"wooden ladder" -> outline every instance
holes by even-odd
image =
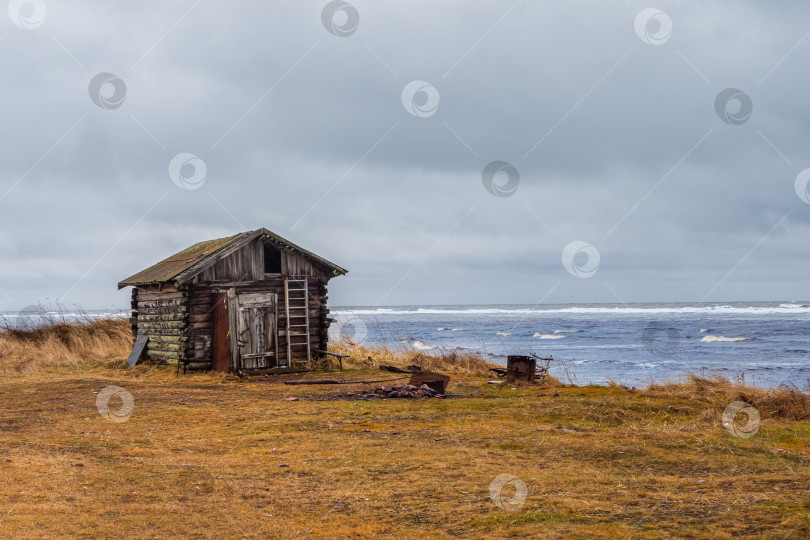
[[[308,280],[306,276],[284,277],[285,310],[287,326],[286,331],[287,365],[292,367],[293,352],[292,347],[298,345],[306,345],[306,366],[308,370],[311,366],[310,323],[309,319],[308,290]]]

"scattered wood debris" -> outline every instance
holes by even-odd
[[[396,366],[386,365],[380,365],[379,368],[380,370],[385,371],[397,373],[417,373],[422,372],[422,368],[420,366],[412,365],[402,368]]]
[[[402,380],[408,377],[398,377],[400,378],[377,380],[347,380],[325,379],[316,379],[290,380],[284,381],[284,384],[289,385],[339,385],[362,384],[386,382]]]
[[[347,400],[356,402],[383,399],[426,399],[433,398],[442,399],[452,397],[463,397],[458,394],[441,394],[435,391],[426,385],[419,387],[412,385],[399,383],[394,385],[346,392],[326,394],[305,397],[305,399],[316,401],[340,401]]]
[[[366,399],[378,398],[393,399],[399,398],[410,399],[444,398],[446,394],[438,392],[425,383],[418,387],[411,384],[396,384],[392,386],[384,386],[374,389],[349,392],[344,394],[347,398]]]

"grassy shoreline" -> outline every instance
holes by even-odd
[[[302,375],[241,380],[229,375],[198,373],[176,377],[174,368],[145,365],[122,369],[128,349],[115,351],[126,340],[112,327],[106,334],[85,327],[83,342],[67,335],[0,336],[0,459],[4,480],[0,485],[0,535],[20,537],[82,536],[294,538],[411,537],[426,534],[442,537],[728,537],[804,538],[810,535],[810,420],[806,394],[787,388],[775,392],[735,385],[726,380],[694,377],[682,384],[655,385],[643,390],[606,386],[491,386],[483,360],[354,349],[346,372],[329,376],[368,380],[381,378],[378,364],[418,364],[452,374],[451,390],[467,397],[447,400],[325,400],[333,387],[283,385],[283,380]],[[736,399],[757,406],[762,419],[755,436],[738,438],[723,427],[721,414]],[[517,476],[527,487],[525,503],[516,511],[503,510],[490,497],[490,483],[502,473]],[[114,384],[131,395],[135,408],[125,422],[110,421],[97,410],[98,392]],[[37,366],[21,366],[25,358],[37,358]],[[116,398],[108,404],[115,410],[124,402]]]

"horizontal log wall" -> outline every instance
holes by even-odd
[[[214,293],[209,287],[193,285],[189,290],[187,331],[189,338],[185,352],[185,356],[190,362],[189,367],[195,369],[210,369],[212,364],[213,323]]]
[[[175,363],[183,359],[196,369],[210,369],[212,359],[214,293],[235,289],[237,294],[255,292],[275,292],[278,296],[278,320],[276,324],[278,336],[279,363],[286,363],[286,332],[287,327],[283,280],[280,274],[264,274],[264,249],[265,241],[281,249],[283,275],[299,277],[307,276],[309,280],[308,294],[311,348],[325,350],[328,345],[329,314],[326,284],[332,275],[324,266],[268,239],[258,239],[226,256],[193,278],[179,289],[174,287],[148,286],[133,288],[132,299],[132,331],[134,336],[143,335],[149,336],[145,357],[157,363]],[[294,356],[305,356],[305,345],[293,346]]]
[[[236,290],[237,295],[245,293],[264,293],[273,292],[278,295],[278,319],[277,323],[278,335],[279,362],[283,364],[286,360],[286,334],[287,324],[284,298],[283,277],[273,276],[261,281],[251,282],[239,282],[219,281],[211,283],[193,285],[190,289],[188,304],[188,326],[191,331],[187,356],[195,361],[211,362],[211,342],[213,338],[213,300],[216,292],[224,292],[231,288]],[[310,339],[311,349],[326,350],[328,343],[328,330],[330,324],[326,283],[318,280],[310,280],[308,285],[310,326]],[[305,356],[306,350],[305,346],[293,346],[293,356]],[[204,355],[199,355],[198,350],[206,350]]]
[[[133,332],[135,336],[144,335],[149,337],[145,353],[145,357],[157,364],[176,363],[185,356],[186,343],[189,339],[187,333],[188,309],[186,293],[175,288],[162,288],[154,287],[138,287],[133,289]]]

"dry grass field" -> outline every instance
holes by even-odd
[[[720,379],[699,379],[641,390],[606,387],[488,385],[481,359],[397,356],[385,351],[356,350],[348,370],[328,376],[349,380],[391,379],[398,375],[377,370],[378,362],[405,365],[416,362],[452,373],[450,392],[465,395],[454,399],[372,400],[335,399],[337,393],[357,390],[363,386],[287,386],[284,379],[323,378],[317,373],[245,380],[203,372],[176,377],[173,367],[122,368],[128,338],[115,329],[125,324],[105,323],[110,327],[80,330],[85,340],[95,340],[99,348],[61,336],[0,333],[0,537],[271,538],[463,537],[806,538],[810,535],[810,397],[795,390],[765,391],[740,387]],[[722,410],[738,399],[758,408],[762,420],[758,432],[750,438],[735,437],[722,426]],[[516,475],[526,486],[525,502],[515,510],[500,508],[490,495],[490,483],[501,474]],[[126,390],[134,405],[130,416],[104,418],[96,401],[111,384]],[[108,403],[114,414],[123,404],[121,392]],[[507,501],[519,493],[509,485],[500,494]]]

